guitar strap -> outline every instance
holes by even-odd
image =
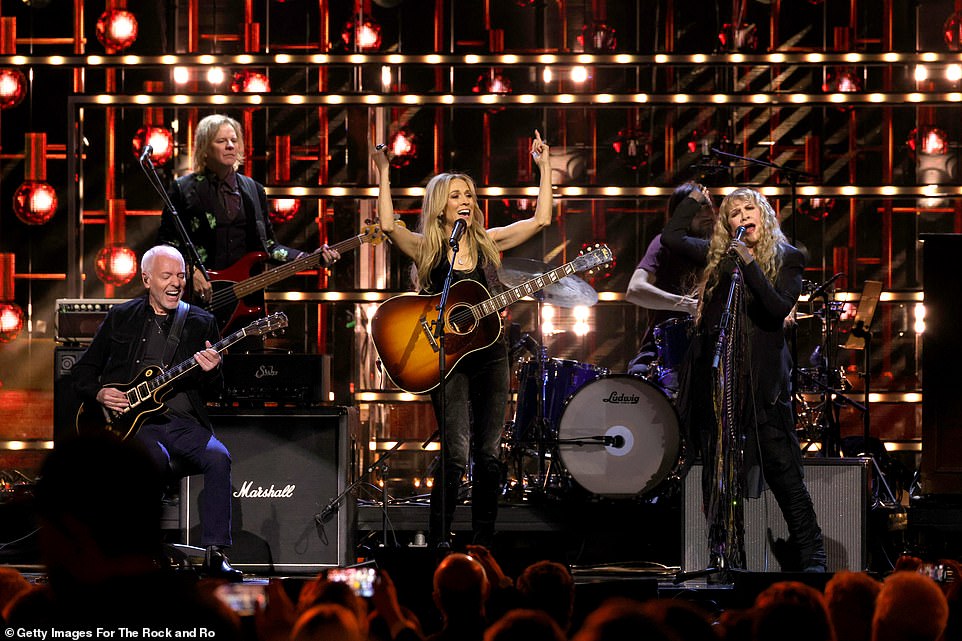
[[[256,190],[254,181],[243,175],[238,173],[236,177],[242,191],[250,202],[252,209],[252,214],[260,243],[264,250],[269,252],[267,245],[267,232],[262,213],[259,210],[259,198]]]
[[[181,335],[187,315],[189,304],[181,300],[178,305],[170,332],[167,339],[162,359],[162,366],[166,370],[172,361],[175,353],[180,341]]]

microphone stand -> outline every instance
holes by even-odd
[[[200,270],[205,279],[209,281],[209,275],[199,256],[197,250],[185,228],[179,215],[162,183],[150,158],[150,153],[145,153],[140,160],[141,167],[151,185],[160,196],[172,217],[184,248],[183,254],[185,259],[187,275],[186,279],[188,299],[193,301],[193,271],[194,267]]]
[[[733,311],[734,297],[741,280],[741,273],[737,266],[732,270],[731,277],[731,282],[725,306],[719,321],[719,335],[717,340],[712,363],[712,370],[715,371],[720,367],[720,362],[724,344],[727,338],[727,328]]]
[[[786,177],[790,184],[791,200],[793,211],[791,219],[791,241],[794,247],[797,241],[797,216],[794,212],[797,208],[797,185],[800,178],[815,178],[815,176],[807,172],[759,159],[728,153],[715,148],[710,148],[712,154],[725,158],[742,161],[776,170]],[[798,389],[798,346],[797,323],[792,323],[789,332],[790,353],[792,358],[791,387],[793,391]]]
[[[438,313],[434,329],[438,345],[440,383],[438,395],[438,402],[440,409],[438,424],[439,441],[440,477],[441,486],[440,495],[441,504],[440,521],[441,532],[437,544],[438,549],[450,549],[451,545],[449,534],[450,525],[447,521],[447,512],[446,508],[447,496],[447,451],[445,439],[447,430],[446,419],[446,392],[445,325],[445,314],[449,292],[452,284],[454,267],[459,249],[459,240],[452,236],[449,241],[453,253],[443,287],[439,303],[437,307]]]
[[[362,483],[364,478],[376,470],[381,470],[383,484],[381,501],[382,515],[382,547],[388,548],[388,506],[386,473],[387,469],[387,459],[402,447],[403,442],[399,439],[392,448],[384,452],[366,468],[364,472],[340,493],[332,499],[328,503],[320,512],[314,515],[314,520],[320,536],[324,523],[328,522],[337,511],[343,499]]]

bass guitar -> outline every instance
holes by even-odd
[[[371,335],[381,361],[390,378],[396,386],[409,393],[423,393],[435,388],[440,382],[437,324],[440,295],[422,295],[410,293],[396,296],[381,304],[371,320]],[[473,280],[458,281],[451,286],[444,318],[445,347],[445,369],[449,373],[464,356],[493,344],[501,334],[502,329],[499,310],[560,280],[566,276],[610,262],[613,257],[610,248],[602,247],[492,297],[483,285]]]
[[[318,251],[264,271],[260,271],[269,257],[265,252],[250,252],[230,266],[221,270],[208,270],[213,291],[210,301],[202,306],[216,316],[221,333],[241,324],[246,320],[263,314],[263,299],[243,300],[273,284],[306,270],[319,266],[324,256]],[[342,254],[356,248],[366,242],[377,245],[385,238],[378,225],[368,225],[363,227],[360,234],[335,244],[331,248]]]
[[[105,384],[104,387],[114,387],[124,392],[130,404],[125,410],[111,410],[99,403],[81,404],[76,417],[76,426],[78,433],[106,430],[124,439],[131,437],[150,415],[164,409],[163,400],[172,389],[173,382],[200,366],[192,357],[165,371],[158,366],[147,366],[132,382],[125,384]],[[285,328],[288,323],[287,315],[279,312],[258,320],[215,343],[210,349],[221,352],[247,336],[261,336]]]

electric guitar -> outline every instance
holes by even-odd
[[[215,315],[221,333],[239,325],[245,320],[263,314],[263,300],[244,300],[245,298],[301,271],[317,267],[324,258],[320,252],[312,253],[268,270],[257,273],[269,258],[265,252],[250,252],[229,267],[219,270],[208,270],[213,290],[210,302],[200,305]],[[366,242],[377,245],[385,238],[378,225],[363,226],[360,234],[335,244],[331,248],[342,254],[357,247]]]
[[[165,371],[159,366],[148,366],[129,384],[105,384],[104,387],[116,387],[124,392],[130,404],[125,410],[111,410],[98,403],[82,404],[77,412],[76,425],[78,433],[106,430],[124,439],[130,438],[150,415],[164,409],[163,400],[172,389],[172,383],[199,366],[192,357]],[[247,336],[259,336],[285,328],[289,322],[286,315],[280,312],[258,320],[215,343],[211,349],[221,352]]]
[[[428,392],[440,383],[439,362],[439,343],[436,330],[441,295],[422,295],[410,293],[396,296],[382,303],[371,320],[371,335],[381,361],[391,380],[402,390],[412,393]],[[451,286],[444,318],[445,344],[445,370],[449,373],[464,356],[493,344],[499,337],[502,329],[499,310],[560,280],[566,276],[610,262],[614,256],[609,248],[601,247],[562,266],[547,272],[493,297],[483,285],[473,280],[458,281]]]

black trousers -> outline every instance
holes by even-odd
[[[445,381],[445,435],[442,452],[446,483],[444,513],[448,530],[454,513],[461,478],[469,462],[469,456],[473,459],[472,476],[472,525],[475,535],[487,536],[494,532],[502,472],[500,457],[500,444],[509,392],[509,373],[507,349],[503,340],[463,358]],[[433,538],[440,539],[442,510],[440,476],[436,475],[431,497],[430,530]],[[436,389],[432,394],[436,416],[440,422],[441,411],[439,394]]]
[[[169,473],[171,458],[186,460],[190,467],[204,474],[204,490],[200,498],[200,512],[202,524],[201,545],[206,546],[214,545],[227,547],[231,545],[231,457],[226,447],[207,428],[193,420],[182,417],[164,415],[155,421],[141,426],[136,438],[144,444],[160,470],[166,477]]]

